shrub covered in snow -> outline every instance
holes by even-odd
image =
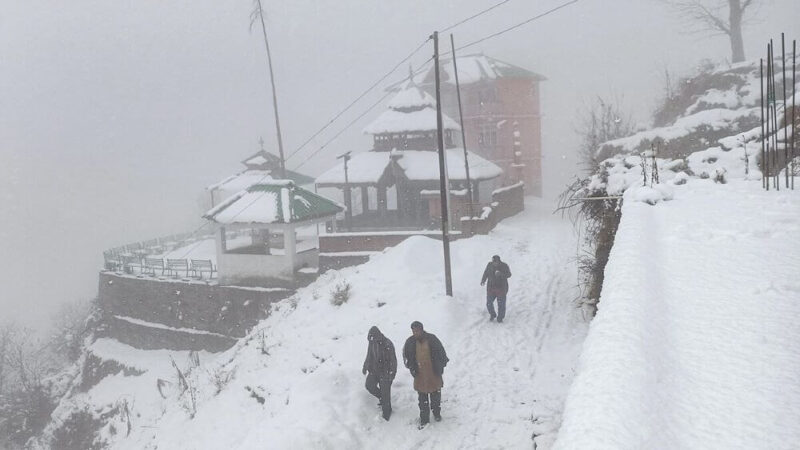
[[[351,285],[346,281],[341,281],[335,285],[331,292],[331,303],[336,306],[340,306],[348,301],[350,297],[351,293]]]

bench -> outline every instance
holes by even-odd
[[[163,276],[165,268],[163,259],[157,258],[144,258],[144,265],[142,269],[142,273],[152,273],[154,276],[156,269],[160,269]]]
[[[209,278],[212,278],[213,274],[215,271],[211,260],[203,260],[191,259],[191,269],[194,275],[202,279],[203,272],[209,272]]]
[[[167,259],[167,271],[175,277],[178,277],[178,272],[181,271],[185,272],[187,277],[188,277],[189,268],[187,259]]]
[[[120,258],[122,258],[122,268],[125,273],[132,274],[135,272],[133,270],[136,266],[141,272],[142,266],[141,258],[137,256],[129,255],[124,255]]]

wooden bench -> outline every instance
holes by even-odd
[[[178,272],[183,271],[188,278],[189,267],[187,259],[167,259],[167,271],[175,277],[178,277]]]
[[[144,258],[144,265],[142,269],[142,273],[151,273],[155,276],[155,270],[160,269],[162,276],[164,273],[165,267],[163,259],[157,258]]]
[[[134,268],[139,268],[140,272],[142,268],[142,261],[140,257],[132,255],[124,255],[121,257],[122,261],[122,268],[125,273],[132,274],[134,273]]]
[[[203,260],[191,259],[191,269],[194,275],[202,279],[203,272],[209,272],[209,278],[212,278],[213,274],[215,271],[211,260]]]

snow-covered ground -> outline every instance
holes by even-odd
[[[591,326],[581,357],[580,370],[570,391],[556,449],[705,449],[709,448],[778,449],[798,448],[800,441],[800,242],[800,191],[763,192],[760,181],[733,180],[724,185],[693,178],[686,185],[674,187],[674,199],[651,206],[643,202],[625,201],[622,218],[608,265],[598,313]]]
[[[539,448],[548,448],[554,440],[564,402],[588,325],[576,305],[575,237],[570,223],[552,214],[552,204],[530,199],[525,212],[501,223],[491,234],[452,243],[454,298],[445,297],[440,241],[416,236],[374,257],[366,264],[328,273],[276,307],[251,335],[229,351],[216,356],[202,355],[199,367],[188,372],[188,381],[196,390],[196,413],[191,417],[191,400],[186,393],[178,399],[176,371],[172,370],[167,399],[159,398],[155,380],[146,373],[138,377],[113,376],[95,389],[149,400],[131,405],[131,436],[104,434],[114,448],[133,449],[392,448],[532,448],[534,433]],[[444,375],[442,421],[419,431],[415,425],[419,412],[410,374],[402,365],[402,346],[415,319],[442,340],[450,360]],[[365,389],[361,369],[366,349],[366,332],[375,324],[396,344],[400,368],[392,390],[394,413],[388,423],[382,420],[375,399]],[[500,254],[513,270],[505,324],[490,323],[485,308],[485,289],[479,285],[482,270],[493,254]],[[331,290],[343,281],[351,284],[351,299],[341,306],[331,305]],[[212,380],[231,376],[220,390]],[[175,360],[182,369],[188,366],[186,355]],[[153,358],[164,360],[164,355],[154,351]],[[165,377],[164,369],[152,372]],[[132,382],[147,376],[146,383]]]

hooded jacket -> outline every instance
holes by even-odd
[[[397,360],[395,350],[392,342],[382,334],[378,328],[374,326],[369,330],[368,337],[368,348],[363,368],[372,374],[382,378],[394,379],[397,368]]]

